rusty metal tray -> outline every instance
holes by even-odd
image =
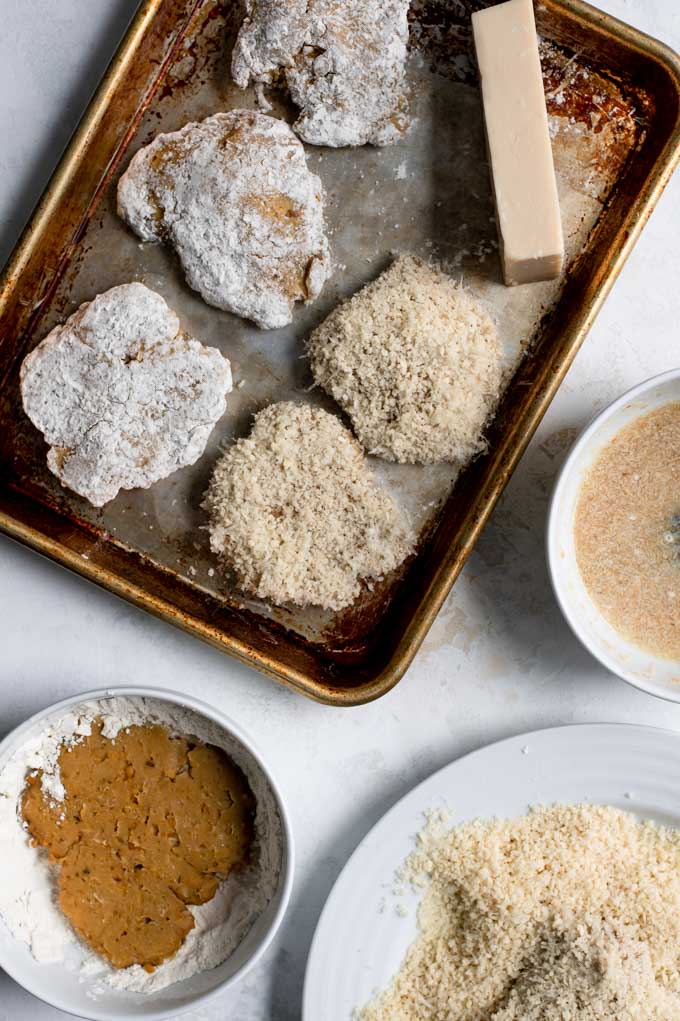
[[[134,151],[160,130],[171,130],[221,109],[255,105],[254,94],[238,92],[229,79],[229,51],[241,17],[241,0],[145,0],[0,281],[0,526],[8,535],[312,698],[339,705],[358,704],[383,694],[404,675],[680,156],[680,60],[666,47],[578,0],[542,0],[537,5],[545,83],[568,250],[566,275],[560,281],[506,290],[500,280],[480,103],[470,45],[469,13],[485,4],[479,0],[413,0],[409,71],[416,127],[401,143],[389,149],[308,150],[309,165],[323,178],[336,272],[317,303],[298,312],[291,328],[267,333],[207,306],[187,287],[173,257],[165,247],[141,245],[115,216],[115,183]],[[374,462],[375,469],[416,521],[421,537],[417,554],[398,575],[364,594],[350,611],[338,615],[268,607],[243,597],[213,566],[200,500],[219,449],[247,430],[252,413],[270,401],[293,397],[332,405],[311,387],[300,340],[336,302],[378,273],[395,249],[436,256],[488,302],[497,318],[504,345],[507,383],[501,404],[488,432],[488,452],[458,474],[448,465],[425,468]],[[236,390],[202,460],[147,490],[122,494],[100,512],[59,486],[45,466],[45,446],[20,409],[17,371],[23,355],[76,306],[107,288],[134,278],[162,292],[194,335],[224,351],[243,387]],[[285,118],[292,112],[275,96],[274,111]]]

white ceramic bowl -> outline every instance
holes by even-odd
[[[574,534],[574,518],[579,492],[585,475],[604,447],[623,427],[656,408],[673,401],[680,401],[680,368],[647,380],[626,393],[601,412],[585,429],[573,447],[558,477],[550,506],[547,534],[547,553],[550,576],[557,600],[572,630],[588,650],[607,668],[637,688],[670,701],[680,702],[680,663],[655,656],[630,643],[608,624],[586,591],[576,560]]]
[[[17,940],[0,920],[0,966],[16,981],[32,994],[60,1010],[95,1021],[132,1021],[141,1018],[154,1021],[184,1013],[218,995],[236,983],[259,959],[271,941],[283,918],[291,892],[294,863],[293,838],[284,803],[279,789],[249,737],[234,722],[203,702],[178,692],[144,687],[117,687],[88,692],[60,701],[36,714],[9,734],[0,744],[0,771],[14,753],[29,739],[41,731],[49,720],[58,717],[81,703],[114,697],[149,698],[187,708],[217,725],[229,735],[242,761],[263,786],[274,820],[280,822],[281,854],[279,877],[273,897],[230,957],[214,969],[203,972],[153,993],[143,994],[109,990],[92,995],[91,981],[61,964],[47,964],[36,961],[25,944]]]

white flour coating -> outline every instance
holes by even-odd
[[[173,983],[212,968],[228,958],[266,908],[278,887],[283,851],[281,823],[273,793],[248,752],[216,724],[193,711],[160,700],[121,697],[83,703],[46,722],[22,744],[0,770],[0,859],[3,863],[3,881],[0,885],[0,916],[15,937],[28,944],[34,957],[42,962],[61,962],[74,943],[82,953],[81,975],[95,994],[110,988],[145,993],[155,992]],[[32,847],[19,813],[19,799],[29,771],[43,769],[42,787],[56,802],[64,798],[57,761],[62,746],[75,743],[90,733],[94,718],[102,718],[104,736],[114,738],[125,727],[152,723],[163,725],[174,735],[191,736],[224,749],[244,772],[257,801],[254,864],[242,873],[232,873],[219,887],[214,899],[202,905],[187,905],[197,923],[175,955],[150,974],[138,965],[117,971],[80,941],[56,903],[56,869],[49,865],[45,851]]]
[[[213,427],[224,412],[232,383],[229,363],[216,349],[207,347],[181,333],[178,317],[161,296],[137,282],[114,287],[78,309],[64,324],[55,328],[25,359],[21,368],[21,391],[25,412],[50,445],[47,457],[48,466],[64,485],[99,507],[113,499],[121,489],[145,488],[200,458]]]
[[[308,171],[304,149],[287,124],[259,113],[243,110],[217,114],[170,134],[162,134],[136,154],[118,186],[118,212],[144,241],[167,241],[175,248],[189,283],[211,305],[249,319],[264,328],[279,328],[291,322],[295,302],[316,299],[331,271],[323,214],[323,189],[319,177]]]
[[[385,145],[398,140],[409,127],[404,79],[408,37],[407,14],[410,0],[246,0],[247,16],[239,33],[232,59],[232,73],[236,84],[245,89],[250,82],[273,84],[282,73],[292,99],[302,112],[293,128],[307,143],[332,146]]]

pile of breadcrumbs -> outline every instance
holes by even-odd
[[[541,809],[514,821],[472,822],[446,832],[442,825],[431,824],[419,838],[419,846],[404,867],[403,878],[417,886],[427,885],[418,914],[419,934],[389,987],[360,1013],[360,1021],[673,1021],[680,1018],[680,833],[640,822],[627,813],[605,807],[564,805]]]

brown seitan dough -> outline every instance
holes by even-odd
[[[63,802],[52,802],[43,793],[40,770],[29,777],[22,801],[22,813],[35,844],[47,848],[52,861],[59,864],[59,904],[80,937],[118,969],[138,964],[151,971],[178,950],[195,922],[186,905],[204,903],[214,896],[220,879],[247,862],[253,838],[254,799],[244,776],[221,749],[172,736],[161,726],[132,726],[112,740],[103,736],[98,722],[88,737],[60,752],[59,764],[65,795]]]

